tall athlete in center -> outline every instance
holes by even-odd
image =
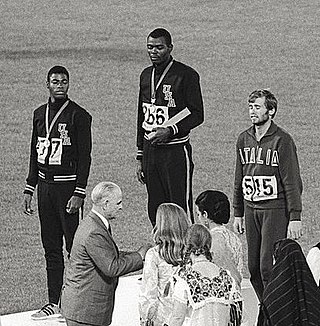
[[[158,28],[151,32],[147,38],[147,49],[152,65],[143,70],[140,77],[140,87],[138,107],[137,130],[137,178],[142,184],[146,184],[148,195],[148,209],[149,219],[154,227],[156,211],[160,203],[169,202],[175,203],[183,207],[193,223],[192,194],[192,178],[194,165],[192,159],[191,146],[189,140],[190,130],[201,124],[204,119],[203,103],[198,73],[192,68],[174,60],[171,55],[173,47],[170,33],[166,29]]]

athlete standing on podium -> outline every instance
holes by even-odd
[[[151,32],[147,38],[147,49],[152,65],[143,70],[140,77],[140,87],[138,107],[137,130],[137,178],[142,184],[146,184],[148,196],[148,209],[149,219],[154,227],[156,211],[161,203],[168,202],[175,203],[183,207],[193,223],[192,194],[192,184],[193,166],[191,147],[189,140],[190,130],[201,124],[204,119],[203,103],[198,73],[190,67],[173,59],[171,55],[173,47],[170,33],[166,29],[158,28]],[[179,121],[172,124],[170,119],[183,111],[189,114]]]
[[[63,279],[64,268],[63,247],[63,237],[65,238],[66,250],[70,254],[74,235],[79,223],[79,209],[83,206],[91,162],[91,115],[68,97],[69,81],[69,73],[64,66],[53,66],[47,74],[47,87],[49,91],[49,100],[34,111],[29,170],[26,187],[24,191],[24,212],[29,215],[33,213],[31,206],[32,196],[38,184],[38,208],[41,230],[41,238],[45,253],[49,302],[30,317],[38,321],[60,315],[60,310],[58,306]]]
[[[234,213],[235,217],[234,224],[235,231],[241,233],[246,232],[248,255],[248,267],[250,275],[250,280],[260,302],[263,297],[264,290],[269,281],[273,265],[274,246],[277,241],[286,237],[297,239],[301,237],[302,233],[301,211],[302,207],[301,195],[303,189],[296,147],[293,139],[285,130],[277,126],[273,121],[278,109],[278,102],[275,96],[267,89],[258,89],[249,94],[248,101],[249,117],[253,125],[239,135],[236,147],[236,162],[234,188]]]

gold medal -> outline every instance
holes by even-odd
[[[44,147],[48,148],[50,145],[50,140],[46,138],[44,141]]]

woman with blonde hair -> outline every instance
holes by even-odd
[[[213,262],[210,250],[211,246],[211,234],[207,227],[202,224],[195,224],[190,227],[187,237],[184,266],[180,268],[174,278],[174,288],[172,296],[174,303],[170,319],[167,325],[172,326],[190,325],[193,326],[227,326],[232,323],[230,311],[235,301],[241,300],[241,293],[237,290],[236,281],[227,270],[220,267]]]
[[[139,298],[139,308],[141,325],[146,326],[161,326],[167,323],[169,314],[172,309],[172,302],[170,290],[166,286],[173,275],[182,263],[183,253],[187,231],[190,224],[190,220],[184,210],[178,205],[171,203],[163,203],[158,207],[156,215],[156,224],[153,231],[155,246],[148,251],[146,255]]]

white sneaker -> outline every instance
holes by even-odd
[[[40,310],[35,313],[31,315],[31,319],[36,320],[43,320],[47,319],[56,318],[62,317],[61,313],[61,309],[58,306],[58,305],[51,303],[47,303],[49,304],[44,305]]]

